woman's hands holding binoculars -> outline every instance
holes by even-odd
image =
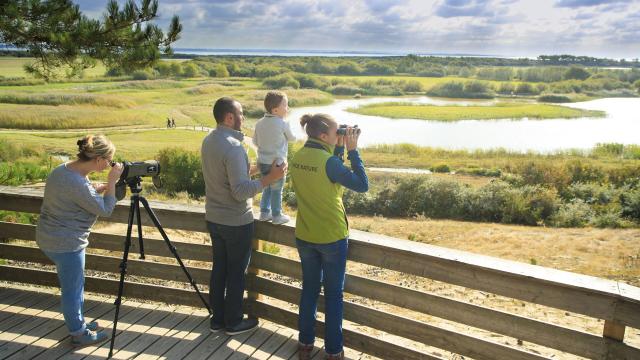
[[[339,146],[345,146],[347,151],[356,150],[358,141],[361,131],[358,127],[353,127],[347,126],[343,134],[339,134],[337,144]]]

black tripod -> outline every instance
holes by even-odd
[[[211,316],[212,311],[199,290],[195,282],[180,258],[175,247],[170,241],[158,219],[153,211],[150,207],[148,202],[140,193],[142,189],[140,176],[127,179],[126,183],[132,192],[127,231],[123,257],[120,267],[121,271],[117,298],[115,302],[116,308],[109,353],[108,358],[112,357],[121,300],[124,287],[124,281],[131,242],[131,235],[133,226],[134,214],[136,216],[140,249],[140,257],[144,260],[144,253],[140,211],[140,201],[143,204],[150,218],[162,236],[166,244],[186,275],[189,281]]]

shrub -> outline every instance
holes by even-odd
[[[423,91],[422,85],[420,82],[413,80],[415,81],[409,81],[405,83],[402,87],[402,90],[406,92],[419,92]]]
[[[217,64],[213,69],[209,70],[209,76],[214,77],[221,78],[227,77],[231,76],[227,68],[224,64]]]
[[[293,76],[289,74],[284,74],[265,78],[263,81],[263,85],[268,88],[273,89],[278,89],[288,87],[294,88],[296,89],[300,87],[300,83]]]
[[[438,173],[447,173],[451,172],[451,170],[449,166],[445,164],[439,164],[429,169],[432,171]]]
[[[360,66],[355,63],[351,62],[350,62],[339,65],[336,70],[337,75],[338,74],[345,75],[360,75],[363,71],[363,70]]]
[[[547,95],[543,95],[537,98],[539,102],[556,103],[568,103],[572,101],[569,97],[562,95],[549,94]]]
[[[540,93],[540,91],[531,84],[529,83],[522,83],[518,84],[515,90],[515,93],[519,95],[536,95]]]
[[[151,79],[152,76],[146,71],[141,70],[137,70],[132,73],[132,76],[133,80],[147,80]]]
[[[635,188],[635,189],[622,192],[620,196],[620,202],[622,209],[622,215],[633,219],[636,221],[640,221],[640,188]]]
[[[163,189],[169,193],[173,194],[184,191],[188,192],[190,196],[196,198],[204,195],[205,191],[200,154],[197,152],[188,151],[177,148],[169,148],[159,151],[157,158],[162,169],[160,176],[163,185]]]
[[[630,224],[622,218],[621,210],[610,210],[603,213],[594,216],[591,221],[591,225],[600,228],[621,228],[628,227]]]
[[[475,81],[468,82],[466,83],[453,81],[439,84],[430,89],[427,94],[432,96],[456,98],[492,98],[495,96],[491,91],[490,87],[487,83]]]
[[[593,211],[590,206],[580,199],[575,200],[561,205],[558,210],[550,219],[550,224],[557,227],[583,227],[588,224],[593,216]]]
[[[348,85],[341,84],[337,85],[331,86],[327,88],[327,91],[335,95],[354,95],[360,93],[364,93],[364,89],[361,88],[354,85]]]
[[[499,93],[505,95],[511,95],[513,94],[515,90],[515,86],[511,83],[507,82],[503,82],[505,83],[501,83],[497,91]]]
[[[582,67],[572,66],[564,73],[563,78],[566,80],[572,79],[581,80],[585,80],[591,76],[591,73],[583,68]]]
[[[618,194],[614,187],[602,185],[595,183],[590,183],[576,182],[568,186],[564,193],[566,200],[579,199],[590,205],[605,205],[615,201]]]
[[[306,74],[295,74],[295,78],[299,83],[301,88],[306,88],[319,89],[324,90],[330,86],[330,82],[326,79],[318,76]]]
[[[199,70],[197,66],[193,63],[190,62],[185,64],[182,67],[182,73],[181,75],[188,78],[195,77],[199,74]]]

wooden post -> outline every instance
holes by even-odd
[[[615,321],[605,320],[604,327],[603,336],[610,339],[622,342],[624,340],[625,330],[625,326]]]
[[[254,261],[252,261],[248,269],[247,280],[246,284],[247,284],[248,299],[247,304],[248,314],[249,318],[257,318],[254,311],[254,305],[256,300],[260,300],[262,296],[259,292],[255,290],[255,281],[257,276],[260,275],[260,270],[252,265]],[[252,244],[252,251],[261,251],[263,245],[263,241],[256,238],[254,238]]]

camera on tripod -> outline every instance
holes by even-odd
[[[141,178],[147,176],[152,177],[153,184],[156,188],[160,188],[162,184],[159,176],[161,168],[159,162],[156,160],[146,160],[148,161],[133,162],[123,161],[123,171],[116,185],[116,196],[117,200],[122,200],[126,195],[126,190],[127,184],[134,192],[134,188],[139,190]],[[112,162],[112,167],[116,163]]]

